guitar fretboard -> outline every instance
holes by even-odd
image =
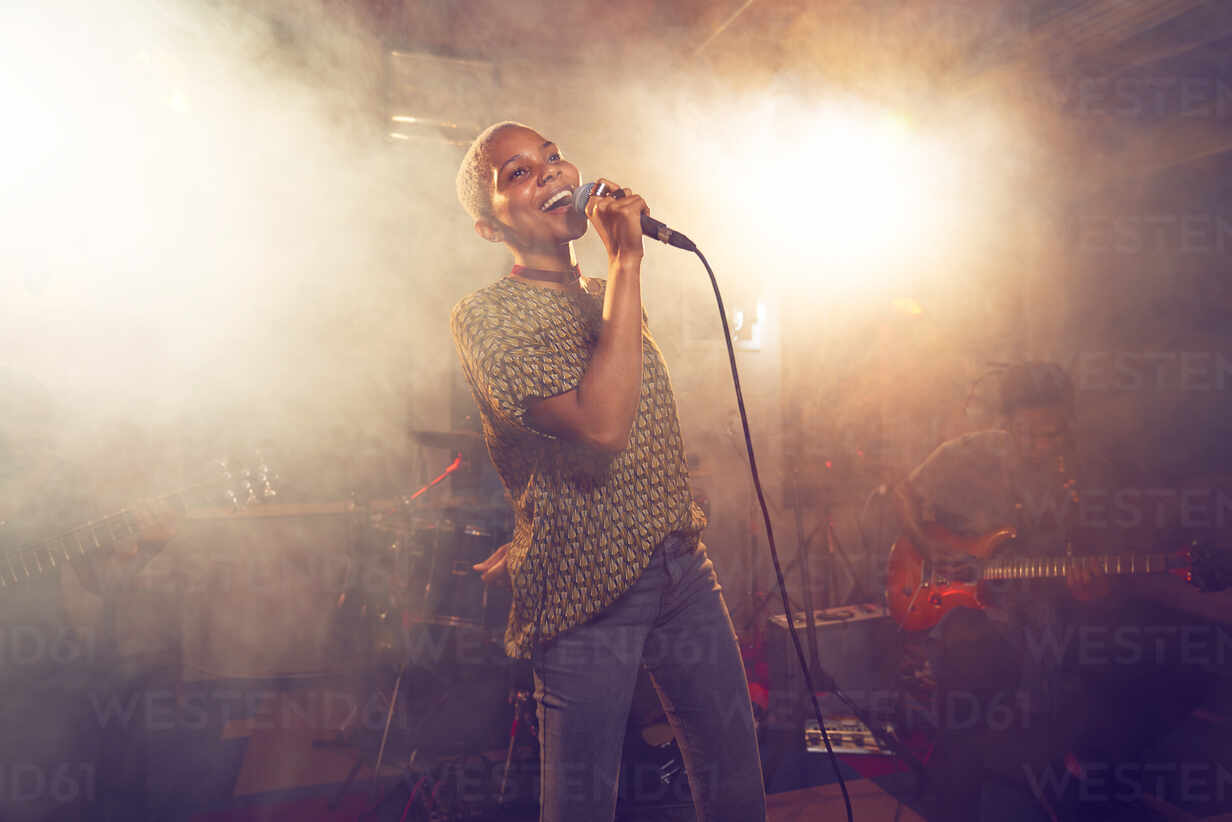
[[[134,509],[125,509],[97,520],[76,527],[60,535],[31,546],[10,552],[0,552],[0,590],[54,571],[61,563],[86,556],[93,550],[106,546],[114,546],[137,535],[141,531],[142,523]],[[155,498],[152,502],[162,504],[174,502],[182,514],[185,508],[187,494],[200,489],[222,485],[225,498],[233,510],[272,499],[278,494],[273,485],[276,477],[263,460],[253,472],[237,467],[225,460],[217,460],[213,478],[196,482],[172,493]]]
[[[1186,565],[1185,559],[1174,554],[1131,554],[1127,555],[1106,555],[1043,557],[999,560],[984,567],[981,576],[987,580],[999,580],[1061,578],[1066,577],[1075,571],[1084,570],[1110,575],[1151,574],[1161,573]]]
[[[67,532],[38,544],[7,553],[0,557],[0,589],[38,577],[55,570],[61,563],[85,556],[92,550],[106,546],[115,546],[121,541],[135,536],[140,530],[137,515],[131,510],[125,509],[95,521],[84,524]]]

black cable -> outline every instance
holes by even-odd
[[[786,624],[794,646],[825,748],[831,759],[844,801],[848,822],[854,822],[850,798],[841,772],[840,765],[830,743],[802,645],[795,627],[795,621],[790,605],[783,573],[775,542],[771,520],[757,468],[748,420],[739,377],[732,339],[724,305],[716,278],[707,260],[699,249],[693,248],[694,252],[704,265],[711,281],[720,315],[752,478],[765,525],[770,553],[785,611]]]
[[[888,489],[887,485],[883,483],[872,490],[866,498],[856,519],[856,526],[862,548],[866,556],[870,555],[872,551],[868,543],[867,536],[863,524],[868,512],[869,507],[874,498],[879,495],[884,496],[888,493]],[[881,528],[879,527],[877,536],[881,536]]]
[[[820,656],[816,622],[816,614],[812,594],[812,574],[809,564],[809,553],[813,536],[820,530],[821,526],[809,536],[808,541],[803,540],[803,531],[802,508],[799,491],[798,472],[793,470],[792,481],[792,496],[798,536],[801,540],[798,551],[797,558],[801,574],[803,610],[805,617],[805,623],[808,652],[807,662],[810,670],[815,671],[820,669]],[[828,586],[827,593],[832,596],[832,586]],[[828,517],[823,516],[823,521]]]

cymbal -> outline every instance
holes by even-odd
[[[411,430],[409,435],[419,444],[427,447],[444,449],[457,452],[471,450],[483,447],[484,443],[482,435],[478,432],[456,431],[445,431]]]

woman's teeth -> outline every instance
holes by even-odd
[[[569,199],[572,194],[567,190],[562,190],[553,196],[541,206],[541,210],[546,212],[560,205]]]

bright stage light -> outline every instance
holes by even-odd
[[[892,300],[891,305],[897,312],[911,316],[919,316],[924,313],[924,309],[915,299],[908,297],[900,297]]]
[[[794,196],[787,209],[796,236],[806,237],[818,263],[847,268],[873,269],[908,264],[913,257],[927,252],[928,239],[937,235],[936,177],[944,170],[939,157],[921,140],[917,142],[903,121],[873,112],[837,108],[820,112],[814,124],[804,126],[804,139],[785,157],[799,175],[792,186]]]
[[[790,274],[796,285],[844,291],[886,285],[915,267],[936,265],[952,253],[961,199],[960,155],[939,135],[923,133],[902,117],[871,106],[848,101],[813,107],[776,101],[737,115],[732,127],[723,130],[732,142],[714,146],[705,160],[719,170],[723,198],[736,195],[755,233],[763,262]]]

